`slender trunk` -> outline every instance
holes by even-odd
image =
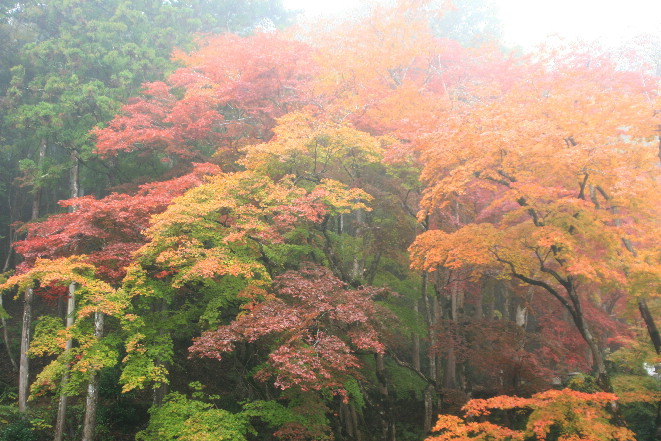
[[[66,418],[67,400],[68,398],[66,389],[69,379],[69,370],[67,369],[64,373],[61,380],[61,389],[62,389],[59,400],[56,424],[54,437],[54,441],[61,441],[63,438]],[[76,287],[74,283],[69,285],[69,295],[67,301],[66,326],[69,331],[74,326],[75,299],[75,293]],[[74,345],[72,339],[67,339],[65,346],[65,360]]]
[[[155,407],[161,406],[165,398],[169,391],[169,385],[166,383],[158,383],[154,385],[152,392],[152,405]],[[166,301],[161,298],[155,306],[154,304],[154,310],[161,315],[166,311],[167,307]],[[158,367],[164,366],[163,360],[157,356],[153,363]],[[160,328],[158,332],[161,336],[165,334],[164,328]]]
[[[456,370],[456,363],[455,342],[451,337],[446,344],[449,346],[446,360],[446,364],[444,374],[444,387],[450,389],[456,389],[457,385]],[[452,287],[450,299],[450,314],[448,322],[451,327],[457,326],[458,322],[458,306],[459,288],[455,282]]]
[[[382,256],[382,252],[383,251],[379,250],[374,257],[367,271],[366,276],[366,283],[369,287],[369,285],[373,285],[374,281],[379,265]]]
[[[652,315],[645,299],[640,298],[638,302],[639,309],[642,317],[645,323],[652,343],[654,347],[657,354],[661,354],[661,337]]]
[[[429,434],[432,430],[433,418],[433,399],[434,388],[432,385],[428,385],[424,392],[424,421],[423,426],[425,434]]]
[[[396,441],[396,428],[392,412],[392,406],[385,370],[385,358],[383,354],[376,354],[376,375],[379,383],[378,388],[381,395],[382,404],[381,408],[382,416],[382,439],[385,441]]]
[[[482,319],[483,317],[483,308],[482,304],[483,296],[482,289],[478,289],[476,293],[475,305],[475,309],[473,312],[473,319],[478,321]]]
[[[344,431],[349,439],[354,439],[354,426],[352,421],[352,417],[349,409],[349,405],[342,402],[340,404],[339,418],[340,416],[340,424],[344,426]],[[341,439],[345,437],[342,436]]]
[[[353,427],[354,439],[357,441],[362,441],[362,437],[360,429],[360,426],[358,418],[358,413],[357,413],[355,405],[351,404],[349,404],[349,408],[351,417],[353,423]]]
[[[70,157],[72,164],[70,169],[69,178],[69,194],[70,198],[75,198],[80,195],[79,182],[79,156],[77,150],[72,150]],[[69,207],[69,212],[72,212],[76,211],[76,207],[74,206]]]
[[[510,292],[508,288],[505,284],[501,284],[501,289],[503,296],[502,316],[503,320],[510,321],[510,303],[511,297]]]
[[[433,313],[434,329],[437,330],[440,322],[443,318],[443,312],[440,298],[438,291],[436,296],[433,299]],[[437,349],[433,353],[433,362],[434,372],[432,375],[433,380],[438,384],[440,378],[442,378],[443,371],[442,366],[442,361]],[[439,343],[437,338],[434,336],[434,347],[438,348]]]
[[[30,341],[33,292],[33,288],[27,288],[24,293],[24,305],[22,321],[21,344],[21,351],[19,363],[18,405],[20,412],[26,412],[28,407],[27,402],[29,391],[29,360],[28,353]]]
[[[4,314],[1,319],[3,330],[3,336],[5,347],[6,347],[7,355],[10,361],[14,372],[18,371],[18,367],[16,363],[15,359],[11,351],[9,337],[7,327],[6,319],[5,319]],[[4,308],[3,307],[3,298],[0,294],[0,309]]]
[[[421,368],[420,343],[420,336],[416,328],[412,335],[413,343],[413,349],[412,358],[414,369],[420,372]],[[413,304],[414,314],[417,320],[419,317],[419,306],[418,299],[414,299]]]
[[[363,210],[359,209],[355,211],[355,228],[354,237],[361,242],[360,247],[355,250],[351,274],[351,277],[354,282],[358,282],[363,280],[364,272],[364,261],[358,259],[365,247],[365,241],[363,232],[365,227],[365,216]]]
[[[61,385],[62,390],[59,401],[54,441],[61,441],[63,437],[66,418],[67,403],[68,397],[66,391],[66,387],[69,380],[69,370],[67,369],[62,376]],[[69,176],[69,195],[71,199],[79,196],[79,167],[78,154],[76,150],[72,150],[71,155],[72,164]],[[71,328],[74,324],[75,300],[75,293],[76,287],[74,283],[69,284],[69,295],[67,300],[66,323],[67,330]],[[65,355],[71,352],[73,344],[72,339],[68,339],[65,346]],[[72,206],[67,210],[71,213],[76,212],[76,207]]]
[[[495,305],[497,284],[492,279],[484,289],[488,289],[488,295],[486,309],[487,307],[486,317],[489,321],[493,321],[495,316],[495,311],[496,307]]]
[[[429,335],[429,339],[431,347],[428,352],[429,370],[429,375],[434,381],[436,378],[435,356],[432,349],[435,342],[433,323],[433,313],[428,294],[427,286],[428,284],[428,273],[424,270],[422,274],[421,292],[424,305],[425,319]],[[424,392],[424,422],[423,426],[426,433],[430,433],[432,428],[433,408],[433,394],[436,390],[432,385],[428,385]]]
[[[640,298],[638,303],[640,312],[642,317],[645,322],[651,340],[657,354],[661,354],[661,338],[653,317],[648,307],[646,300],[642,298]],[[661,401],[657,401],[657,414],[655,419],[656,433],[655,439],[661,440]],[[657,364],[656,369],[658,370],[660,365]]]
[[[657,413],[655,421],[656,429],[655,440],[661,440],[661,401],[657,402]]]
[[[516,310],[515,320],[517,325],[525,329],[527,324],[528,309],[525,305],[518,304]]]
[[[29,393],[29,362],[28,353],[30,342],[30,337],[32,322],[32,312],[33,292],[33,288],[27,288],[24,294],[24,308],[22,320],[21,345],[21,351],[19,363],[19,378],[18,403],[20,412],[27,412],[27,400]],[[41,199],[41,188],[37,187],[33,189],[31,221],[38,219]],[[42,139],[40,143],[37,168],[40,169],[44,162],[46,151],[46,140]]]
[[[98,383],[99,379],[99,372],[95,370],[91,375],[88,385],[86,401],[86,407],[83,425],[82,441],[92,441],[94,438],[96,411],[99,393]],[[103,337],[104,325],[104,315],[101,311],[96,311],[94,317],[95,330],[94,335],[98,342]]]
[[[8,271],[11,262],[11,258],[14,252],[13,245],[16,239],[15,236],[15,229],[12,225],[15,220],[15,216],[13,211],[12,196],[11,187],[7,194],[7,203],[9,218],[9,230],[8,239],[7,256],[5,260],[2,272]]]
[[[613,389],[610,377],[607,371],[604,355],[585,318],[580,307],[580,303],[575,302],[576,314],[574,318],[574,321],[580,333],[588,345],[592,354],[594,370],[596,371],[597,383],[604,391],[612,393]],[[576,295],[574,292],[574,296],[569,296],[573,299]]]
[[[449,345],[448,353],[446,359],[446,364],[444,372],[444,387],[448,389],[457,389],[456,366],[456,356],[455,352],[454,343],[450,341],[451,342],[446,343]]]
[[[32,208],[31,219],[33,221],[37,219],[40,214],[40,208],[42,188],[35,183],[35,188],[33,188]],[[45,139],[42,139],[40,143],[38,158],[37,168],[41,174],[41,167],[43,166],[45,158],[47,144]]]
[[[613,389],[610,377],[607,371],[604,355],[599,344],[583,314],[581,301],[575,288],[573,278],[569,277],[561,282],[568,295],[569,302],[565,301],[564,305],[567,312],[569,312],[576,327],[584,340],[587,344],[592,355],[593,369],[596,374],[597,383],[603,391],[612,393]]]

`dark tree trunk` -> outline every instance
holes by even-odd
[[[645,299],[641,298],[638,302],[639,309],[642,317],[645,323],[652,343],[654,347],[657,354],[661,354],[661,337],[658,330],[653,317],[648,307],[647,303]]]
[[[385,441],[396,441],[396,428],[394,419],[392,413],[392,404],[386,377],[385,366],[385,358],[383,354],[376,354],[376,374],[378,381],[378,386],[381,397],[380,398],[381,403],[382,435],[382,439]]]

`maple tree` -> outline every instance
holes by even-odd
[[[648,142],[653,135],[654,119],[653,103],[647,99],[655,94],[638,76],[616,69],[614,63],[605,56],[579,52],[541,59],[512,86],[493,84],[492,98],[482,97],[484,102],[449,119],[444,130],[421,139],[420,148],[426,165],[422,177],[430,184],[423,202],[423,215],[445,207],[453,201],[470,198],[474,213],[472,221],[453,231],[433,230],[420,235],[411,249],[416,267],[433,270],[440,266],[497,271],[524,283],[540,287],[562,303],[591,351],[595,369],[605,390],[610,390],[600,337],[594,334],[588,313],[589,293],[595,298],[626,286],[637,274],[656,273],[653,255],[658,236],[658,226],[654,221],[657,207],[648,203],[658,184],[654,146]],[[628,252],[626,243],[634,240],[640,252]]]
[[[276,118],[307,103],[310,98],[308,83],[316,68],[310,57],[311,50],[308,46],[266,33],[259,33],[249,38],[226,34],[200,41],[201,48],[189,55],[178,51],[173,58],[184,65],[168,77],[167,81],[147,84],[142,97],[133,99],[107,127],[94,130],[97,137],[96,152],[103,156],[114,156],[121,152],[139,151],[143,153],[154,152],[162,161],[171,162],[178,158],[206,158],[212,154],[226,156],[227,165],[236,158],[237,149],[252,142],[268,139]]]
[[[180,177],[161,182],[156,182],[142,185],[135,194],[115,193],[100,199],[90,196],[68,199],[60,202],[61,207],[75,207],[75,211],[53,215],[43,221],[25,225],[27,237],[16,244],[16,249],[25,259],[21,267],[29,269],[39,257],[53,259],[75,255],[85,255],[87,260],[96,267],[99,276],[116,286],[120,285],[126,268],[131,261],[132,253],[147,241],[143,231],[148,227],[150,216],[165,210],[174,198],[182,194],[188,189],[204,182],[204,176],[218,172],[218,167],[208,164],[197,164],[193,171]]]
[[[466,440],[522,440],[526,439],[545,440],[549,439],[566,440],[635,440],[634,434],[628,429],[616,426],[610,421],[612,417],[605,409],[606,405],[617,398],[615,395],[603,392],[590,394],[567,389],[562,390],[551,390],[533,395],[530,399],[511,396],[500,396],[488,399],[477,399],[469,401],[464,407],[465,419],[482,417],[486,417],[497,412],[515,409],[529,409],[525,430],[510,429],[487,421],[466,421],[458,417],[449,415],[440,415],[434,430],[442,433],[429,437],[425,441]]]
[[[243,341],[273,340],[281,342],[269,355],[269,368],[257,372],[255,376],[263,380],[275,375],[275,385],[282,389],[297,387],[304,391],[327,389],[346,395],[343,385],[348,377],[357,375],[355,368],[359,367],[359,360],[352,352],[358,350],[383,352],[384,348],[378,339],[374,324],[376,309],[371,299],[378,291],[368,289],[350,290],[326,268],[308,265],[295,272],[288,272],[276,278],[274,285],[275,294],[247,292],[240,296],[260,296],[266,299],[247,306],[248,311],[231,324],[206,333],[196,340],[191,348],[193,353],[207,357],[221,358],[224,353],[231,352],[236,342]]]
[[[85,328],[85,321],[78,323],[85,306],[84,302],[78,306],[78,320],[73,320],[74,298],[85,297],[86,289],[79,281],[65,277],[66,272],[62,273],[63,279],[59,280],[50,272],[38,271],[37,267],[53,266],[53,272],[57,274],[59,261],[77,255],[78,261],[85,261],[98,278],[117,287],[120,283],[132,253],[146,240],[141,232],[147,226],[150,215],[163,210],[172,199],[187,188],[200,183],[204,174],[216,171],[215,166],[199,165],[193,173],[162,183],[144,185],[136,195],[125,195],[113,194],[101,200],[90,197],[76,198],[61,202],[64,207],[75,207],[75,211],[55,215],[42,222],[27,224],[28,237],[16,244],[17,249],[26,259],[19,268],[21,276],[36,280],[46,289],[35,290],[39,296],[54,293],[57,299],[68,295],[67,331],[69,336],[59,357],[43,370],[37,384],[47,384],[53,387],[58,383],[52,377],[58,374],[63,374],[61,408],[61,413],[58,417],[57,437],[61,440],[66,409],[66,397],[80,387],[81,378],[70,378],[70,372],[91,372],[86,410],[85,435],[89,440],[94,424],[98,378],[96,373],[104,366],[114,366],[118,355],[115,349],[105,350],[103,364],[93,364],[84,369],[66,369],[69,359],[86,354],[92,355],[96,350],[90,347],[91,341],[103,339],[105,310],[97,309],[94,315],[94,340],[76,331]],[[61,320],[53,318],[39,323],[37,341],[32,343],[30,351],[32,356],[58,354],[58,349],[42,341],[52,341],[51,331],[61,329],[56,324]],[[20,279],[11,278],[4,286],[21,285]],[[69,291],[56,289],[68,283]],[[29,283],[24,289],[28,292],[34,291]],[[73,338],[80,344],[73,350]],[[40,349],[35,349],[35,344],[44,346]]]
[[[20,288],[50,302],[71,299],[68,321],[41,311],[31,351],[48,363],[33,386],[33,396],[46,396],[52,391],[79,394],[88,387],[82,439],[92,439],[96,405],[137,408],[131,427],[139,439],[193,439],[414,440],[430,434],[433,414],[443,412],[432,439],[634,439],[619,423],[642,420],[659,400],[657,386],[641,366],[659,361],[643,344],[633,304],[638,307],[657,353],[654,313],[658,308],[659,254],[657,137],[658,77],[626,70],[634,65],[590,47],[554,47],[527,57],[504,53],[496,44],[466,47],[456,40],[456,23],[466,11],[428,0],[398,0],[341,23],[317,23],[311,31],[205,36],[172,55],[179,67],[160,82],[153,75],[108,124],[103,123],[138,83],[123,74],[114,78],[122,84],[84,83],[85,61],[72,56],[62,67],[81,67],[79,78],[38,76],[34,67],[0,75],[11,114],[4,124],[11,139],[44,123],[29,139],[33,160],[22,162],[23,184],[35,190],[22,204],[35,220],[22,228],[27,237],[15,245],[24,262],[0,289]],[[60,180],[70,167],[69,199],[59,203],[60,213],[36,222],[47,202],[39,191]],[[79,85],[108,105],[91,136],[81,96],[70,94]],[[92,187],[98,196],[79,197],[77,164],[104,174]],[[177,8],[198,2],[174,2],[164,22],[184,14],[190,27],[213,18]],[[549,390],[593,366],[597,387],[587,376],[580,391]],[[66,2],[75,17],[85,16],[86,4]],[[118,397],[98,399],[99,383]],[[454,416],[472,395],[486,398],[467,402],[464,419]],[[62,431],[65,412],[58,410],[56,439]],[[84,155],[63,158],[64,144]],[[645,438],[652,428],[636,424],[637,436]],[[32,54],[58,53],[38,44]],[[214,12],[231,8],[227,2],[215,2]],[[43,88],[21,96],[23,86]],[[104,422],[105,431],[122,424]],[[610,414],[618,401],[623,412]],[[110,58],[131,63],[114,52]]]
[[[273,272],[310,251],[305,242],[305,225],[319,223],[327,212],[345,213],[353,208],[364,208],[367,195],[356,189],[347,189],[336,181],[324,180],[309,192],[294,185],[290,177],[275,181],[248,171],[229,174],[219,174],[174,201],[165,212],[152,218],[152,227],[146,232],[150,240],[138,251],[137,260],[129,269],[125,284],[128,296],[135,298],[137,315],[127,322],[129,330],[128,354],[125,360],[125,390],[143,386],[147,381],[167,382],[161,362],[154,363],[144,349],[150,345],[148,336],[163,340],[163,333],[145,330],[149,327],[141,311],[157,298],[166,303],[174,301],[178,295],[194,294],[197,290],[206,295],[210,315],[217,308],[240,301],[236,296],[247,287],[262,288],[270,284]],[[140,306],[139,299],[144,299],[147,305]],[[153,354],[162,354],[163,350],[154,350]],[[148,366],[147,373],[140,366]]]

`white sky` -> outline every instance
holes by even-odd
[[[512,45],[534,46],[550,34],[558,34],[565,37],[598,40],[608,43],[624,40],[631,36],[645,32],[661,34],[661,0],[495,0],[500,9],[500,17],[503,24],[505,42]],[[302,9],[312,16],[320,14],[329,15],[341,13],[361,3],[361,0],[284,0],[285,5],[294,9]]]

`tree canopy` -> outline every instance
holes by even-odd
[[[593,45],[550,45],[525,56],[500,46],[491,3],[406,0],[372,6],[370,13],[340,22],[278,30],[293,18],[277,1],[224,2],[96,1],[10,2],[0,6],[0,52],[10,65],[0,76],[0,164],[4,272],[0,281],[7,370],[0,395],[0,439],[65,439],[212,440],[562,440],[654,440],[661,431],[661,386],[657,373],[661,343],[655,320],[660,311],[661,243],[659,192],[661,105],[659,77],[618,52]]]

